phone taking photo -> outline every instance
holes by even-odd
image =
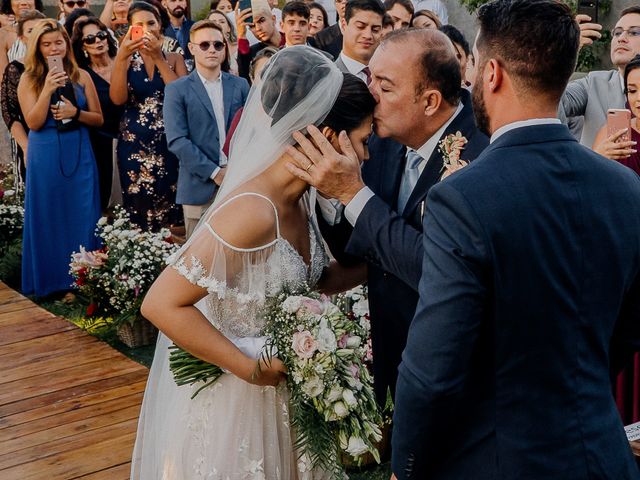
[[[591,19],[590,23],[599,23],[598,20],[599,0],[579,0],[577,7],[577,13],[589,16]]]
[[[251,0],[239,0],[239,9],[241,13],[243,10],[252,8]],[[254,23],[253,22],[253,18],[254,17],[250,16],[245,20],[245,23],[250,24]]]
[[[132,26],[131,29],[131,39],[132,41],[136,41],[142,39],[144,36],[144,31],[142,26]]]
[[[626,142],[630,140],[631,118],[631,112],[627,109],[609,109],[607,113],[607,135],[610,136],[615,134],[623,129],[627,129],[627,132],[618,138],[617,142]]]
[[[51,71],[55,68],[60,73],[64,72],[63,60],[61,56],[57,55],[52,55],[54,56],[48,56],[47,58],[47,62],[49,71]]]

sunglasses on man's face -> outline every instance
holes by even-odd
[[[199,43],[195,44],[196,45],[204,52],[208,51],[211,47],[212,45],[215,50],[219,52],[224,50],[225,45],[224,42],[218,41],[204,41]]]
[[[86,0],[69,0],[64,2],[64,3],[69,9],[73,9],[76,5],[80,8],[84,8],[86,4]]]
[[[108,33],[104,31],[100,31],[97,33],[88,35],[82,40],[84,44],[91,45],[95,44],[97,40],[106,40],[108,36]]]

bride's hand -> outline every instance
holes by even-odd
[[[248,379],[244,379],[249,383],[261,386],[277,386],[285,378],[287,370],[283,362],[275,357],[270,360],[266,361],[262,358],[254,363],[255,368]]]

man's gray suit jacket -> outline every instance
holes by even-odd
[[[569,83],[563,95],[559,106],[558,115],[561,121],[566,124],[569,117],[585,116],[580,143],[587,147],[591,148],[598,132],[606,123],[607,110],[611,108],[624,108],[626,101],[620,76],[617,70],[597,71],[591,72],[584,77]]]

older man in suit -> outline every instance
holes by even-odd
[[[379,402],[384,403],[388,390],[393,395],[402,351],[405,345],[407,333],[418,299],[417,289],[421,271],[422,244],[420,239],[426,194],[445,175],[449,161],[443,157],[442,141],[459,132],[467,142],[461,152],[461,159],[466,162],[474,159],[488,143],[487,137],[476,130],[469,93],[460,89],[460,68],[451,41],[439,31],[423,29],[394,31],[382,43],[371,60],[372,81],[370,88],[378,103],[374,113],[375,133],[370,142],[370,160],[364,164],[361,180],[358,163],[328,147],[321,154],[301,139],[308,157],[295,153],[297,168],[295,172],[330,197],[338,199],[345,207],[340,223],[326,201],[321,207],[326,220],[320,225],[336,259],[342,264],[353,263],[354,257],[367,262],[373,346],[375,390]],[[304,172],[310,160],[314,166]]]
[[[626,101],[624,93],[623,80],[624,68],[640,51],[640,6],[636,5],[624,9],[612,32],[611,51],[611,62],[617,68],[607,71],[594,71],[589,73],[584,77],[568,84],[559,104],[558,115],[561,120],[566,123],[570,117],[585,117],[579,142],[588,147],[592,147],[597,133],[606,123],[607,110],[611,108],[624,108]],[[591,42],[591,38],[600,38],[600,25],[588,23],[587,17],[579,16],[580,24],[582,31],[582,44],[587,44]]]
[[[201,216],[212,202],[215,194],[224,177],[226,157],[222,151],[227,130],[237,112],[245,103],[249,90],[246,80],[226,73],[229,67],[227,57],[228,51],[222,30],[212,21],[202,19],[191,27],[189,48],[195,61],[195,69],[191,74],[166,86],[164,106],[165,130],[169,149],[176,155],[180,163],[176,198],[177,203],[183,205],[187,238],[191,235]]]
[[[610,388],[610,367],[618,364],[617,355],[640,348],[640,179],[633,172],[582,147],[555,116],[560,98],[576,62],[580,32],[567,5],[557,0],[495,0],[478,9],[479,31],[474,52],[478,70],[472,98],[479,128],[491,134],[491,144],[470,166],[430,189],[424,223],[423,275],[419,287],[420,301],[410,331],[399,374],[394,417],[392,467],[398,479],[472,480],[636,480],[640,478]]]

